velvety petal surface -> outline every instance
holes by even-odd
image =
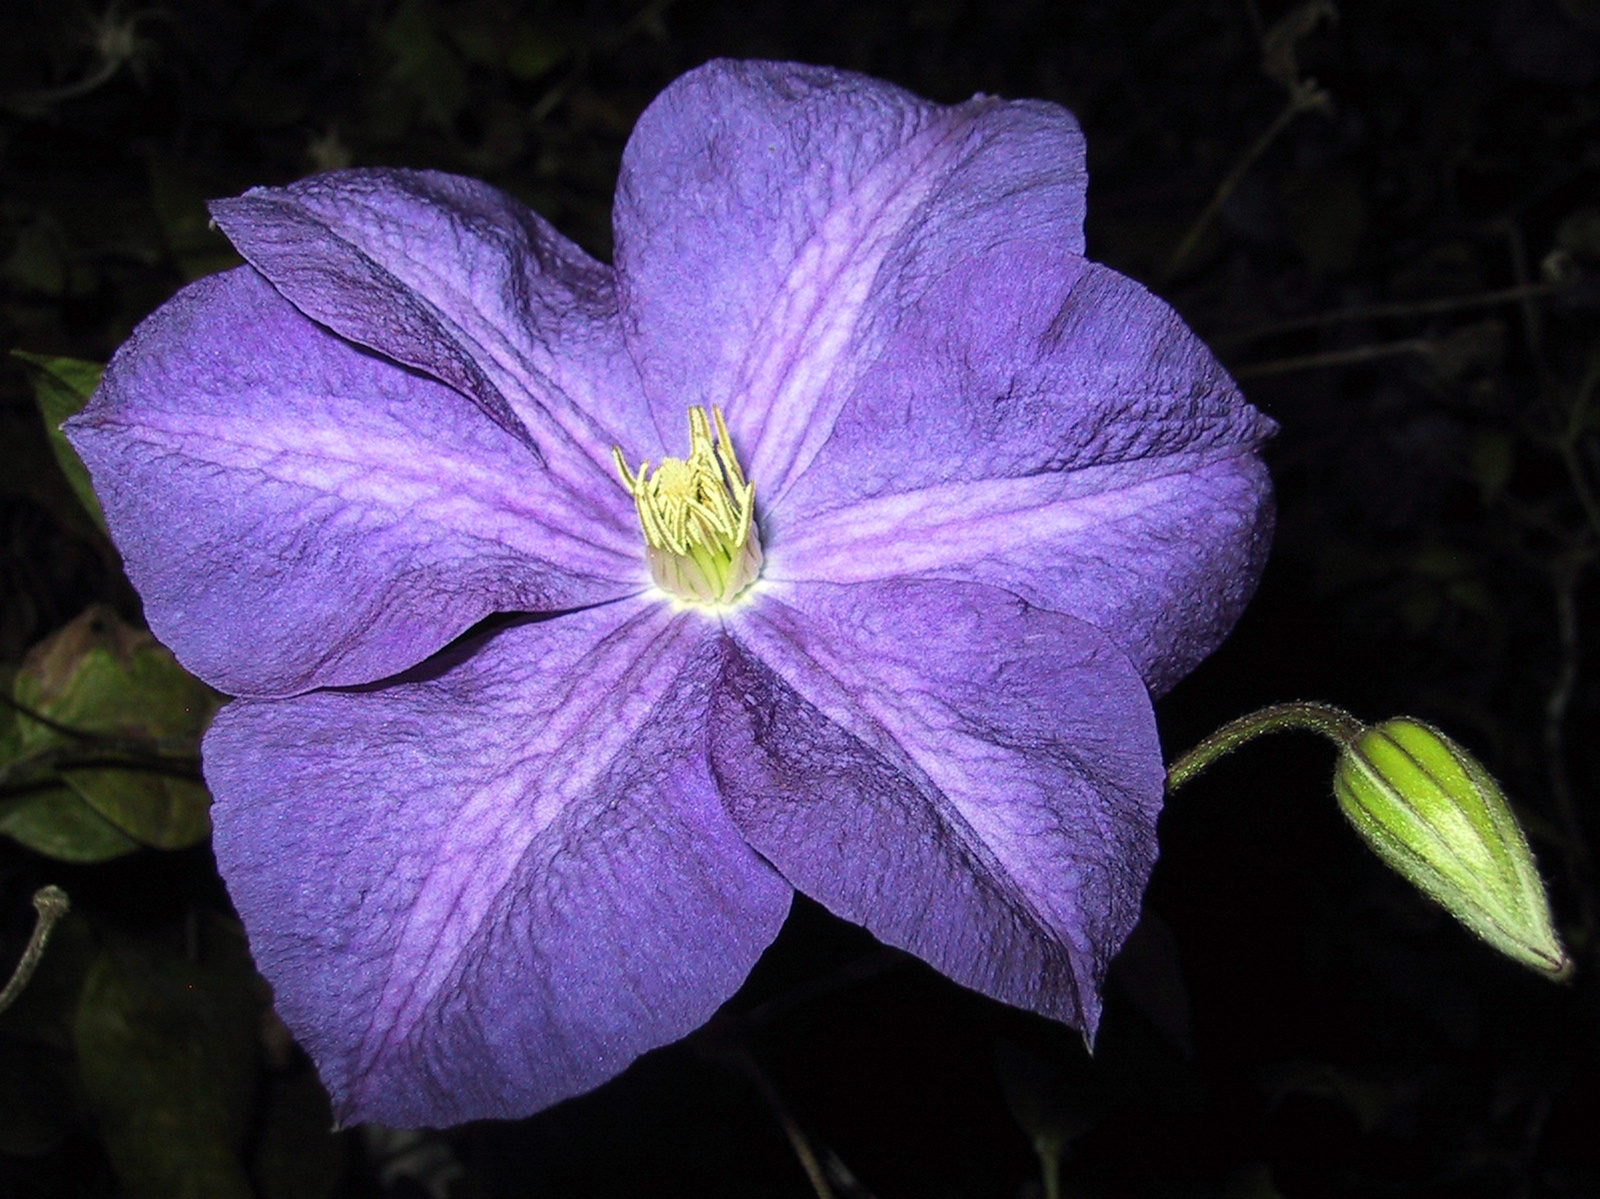
[[[277,188],[261,188],[211,204],[212,216],[242,254],[298,308],[343,336],[438,378],[472,398],[502,427],[533,442],[555,471],[569,475],[580,490],[611,474],[610,445],[648,422],[636,373],[622,340],[612,270],[594,260],[513,198],[482,182],[432,171],[367,169],[333,172]]]
[[[1130,279],[1034,242],[1017,241],[963,258],[936,278],[884,296],[896,333],[861,377],[816,457],[785,493],[768,497],[760,519],[772,577],[853,582],[907,574],[990,583],[1099,627],[1130,657],[1155,692],[1166,690],[1220,642],[1252,593],[1267,547],[1271,523],[1270,482],[1257,450],[1275,426],[1244,400],[1219,364],[1169,307]]]
[[[782,63],[716,61],[677,79],[642,115],[624,154],[615,212],[616,257],[628,335],[662,434],[677,439],[683,404],[720,403],[758,495],[778,496],[821,447],[856,379],[894,331],[879,295],[886,279],[936,270],[945,245],[989,246],[1026,235],[1080,254],[1085,184],[1082,137],[1072,116],[1056,105],[982,98],[951,107],[932,104],[891,85],[847,72]]]
[[[1100,1013],[1099,987],[1107,965],[1137,920],[1143,890],[1156,853],[1155,823],[1165,783],[1150,701],[1135,669],[1107,639],[1080,621],[1039,609],[997,589],[969,584],[898,580],[852,586],[767,584],[758,599],[726,619],[737,650],[726,655],[713,709],[711,741],[714,774],[733,819],[750,843],[799,889],[970,988],[1094,1032]]]
[[[67,430],[90,470],[111,529],[153,630],[191,671],[228,694],[261,696],[373,680],[410,667],[492,612],[561,610],[638,591],[643,573],[632,503],[617,484],[590,496],[576,492],[457,391],[351,345],[310,321],[248,266],[192,284],[145,322],[112,361],[98,392]]]
[[[222,710],[204,743],[219,862],[281,1016],[316,1062],[341,1119],[409,1127],[522,1115],[596,1085],[625,1068],[637,1055],[697,1028],[736,989],[786,916],[791,890],[739,837],[716,798],[706,761],[706,712],[721,641],[711,621],[675,616],[667,606],[631,600],[506,630],[429,666],[430,674],[366,691],[324,691],[280,701],[240,701]]]

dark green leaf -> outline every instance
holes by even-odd
[[[1364,1133],[1373,1132],[1391,1112],[1411,1099],[1405,1082],[1383,1082],[1368,1080],[1334,1064],[1318,1061],[1292,1061],[1271,1066],[1262,1071],[1262,1088],[1267,1096],[1269,1110],[1277,1107],[1292,1096],[1310,1096],[1338,1103],[1351,1113]]]
[[[390,58],[389,77],[398,87],[415,99],[424,117],[439,127],[448,126],[467,102],[467,82],[459,59],[439,34],[433,9],[425,0],[403,0],[383,33],[382,43]]]
[[[1042,1159],[1059,1158],[1063,1150],[1097,1123],[1101,1116],[1102,1098],[1094,1077],[1093,1066],[1084,1052],[1049,1063],[1010,1041],[998,1040],[995,1047],[996,1072],[1005,1098],[1018,1125],[1029,1135]]]
[[[13,355],[22,361],[29,375],[54,455],[79,500],[102,532],[106,530],[104,515],[90,482],[87,470],[68,442],[60,427],[63,422],[80,411],[98,384],[103,370],[102,365],[77,359],[45,356],[14,350]]]
[[[69,291],[70,266],[62,232],[56,222],[42,219],[25,225],[15,233],[10,253],[0,264],[0,278],[22,291],[38,293],[50,297],[61,297]]]
[[[129,1199],[248,1199],[252,1192],[237,1154],[249,1122],[254,1091],[262,997],[241,936],[220,919],[211,919],[201,925],[203,949],[198,961],[150,943],[123,939],[111,941],[90,969],[76,1017],[75,1038],[81,1083],[98,1122],[108,1156]]]
[[[1309,267],[1320,273],[1344,273],[1350,270],[1367,231],[1368,216],[1358,180],[1348,171],[1312,168],[1283,184],[1283,199],[1289,237]]]
[[[62,770],[67,785],[97,812],[142,843],[158,849],[182,849],[203,842],[210,834],[209,814],[210,796],[204,785],[197,780],[166,775],[151,769],[102,768]]]
[[[96,604],[29,652],[13,684],[16,701],[57,723],[84,733],[100,734],[193,750],[217,706],[217,695],[182,669],[168,650],[146,632],[124,624],[110,609]],[[38,744],[56,744],[69,739],[55,729],[23,718],[22,741],[25,748]]]
[[[1275,1186],[1270,1168],[1266,1162],[1249,1162],[1235,1170],[1226,1181],[1223,1193],[1224,1199],[1283,1199],[1283,1193]]]
[[[507,50],[506,65],[508,73],[520,80],[531,81],[546,75],[568,56],[569,48],[558,36],[543,28],[528,22],[518,22]]]
[[[96,863],[109,860],[137,850],[140,844],[126,835],[64,784],[34,790],[0,801],[0,831],[32,850],[56,860],[79,863]]]
[[[49,769],[74,799],[135,841],[161,849],[177,849],[201,842],[208,834],[209,797],[194,773],[199,739],[218,703],[215,693],[181,669],[168,651],[148,634],[123,625],[108,609],[92,608],[29,653],[12,687],[16,703],[45,720],[19,715],[8,773],[17,774],[32,764]],[[48,792],[58,801],[51,808],[27,798],[28,830],[37,841],[51,820],[67,821],[77,841],[100,829],[91,822],[86,825],[74,805],[59,803],[61,786]],[[112,842],[93,841],[105,853]]]

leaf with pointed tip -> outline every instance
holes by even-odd
[[[52,452],[79,501],[102,533],[107,532],[103,511],[91,485],[87,471],[61,431],[61,423],[81,410],[98,384],[103,368],[101,364],[65,357],[54,357],[13,350],[13,355],[23,363],[33,385],[37,405],[44,423]]]

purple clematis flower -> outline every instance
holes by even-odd
[[[968,987],[1093,1032],[1106,966],[1137,919],[1165,777],[1150,703],[1225,636],[1257,581],[1270,523],[1269,485],[1257,448],[1272,430],[1171,310],[1136,284],[1083,258],[1084,152],[1078,125],[1059,106],[981,98],[946,108],[856,74],[786,64],[714,62],[673,83],[642,116],[625,153],[615,210],[616,266],[596,262],[492,187],[427,171],[349,170],[216,203],[212,213],[250,265],[190,285],[139,327],[71,428],[154,630],[195,674],[234,697],[204,742],[220,865],[283,1018],[314,1058],[343,1118],[413,1126],[522,1115],[594,1086],[708,1019],[774,938],[796,888]],[[492,613],[525,615],[458,638]]]

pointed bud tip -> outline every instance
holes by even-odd
[[[1522,964],[1558,981],[1571,976],[1572,962],[1555,931],[1541,877],[1525,837],[1498,784],[1472,755],[1437,728],[1409,718],[1396,718],[1365,729],[1340,752],[1333,787],[1341,810],[1366,843],[1386,862],[1493,947]]]

